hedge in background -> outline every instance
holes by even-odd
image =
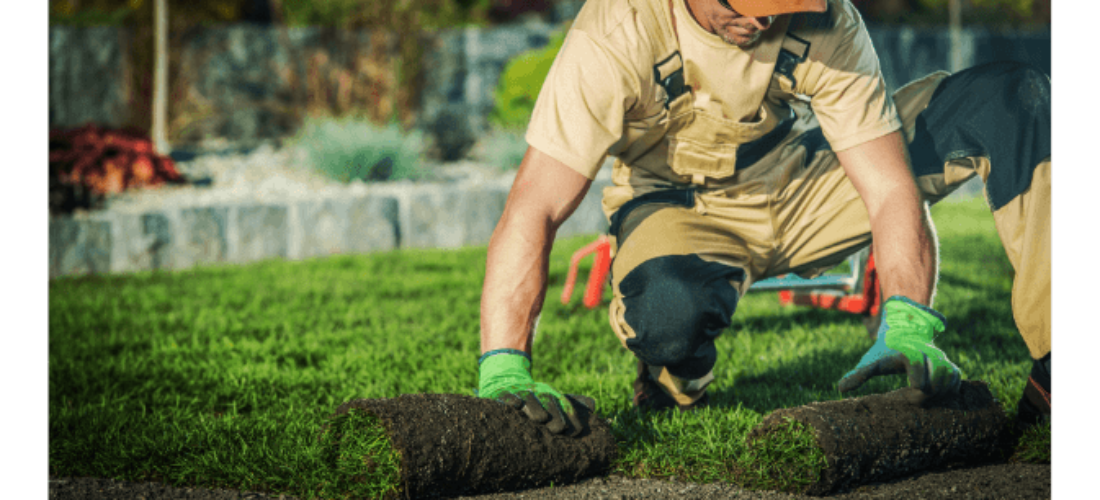
[[[497,88],[495,92],[495,109],[490,118],[493,124],[506,129],[521,129],[527,126],[539,93],[553,63],[564,42],[569,26],[568,24],[551,38],[550,42],[543,48],[526,52],[509,61],[501,75]]]

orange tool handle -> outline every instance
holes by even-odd
[[[603,287],[610,265],[610,244],[606,235],[601,235],[597,240],[580,249],[573,254],[570,267],[561,298],[562,304],[568,304],[573,293],[579,261],[591,253],[595,253],[595,262],[590,272],[583,303],[589,308],[593,308],[597,306],[601,297]]]
[[[872,251],[868,255],[865,274],[863,296],[866,304],[862,313],[877,317],[881,306],[880,299],[881,287]]]
[[[583,303],[587,308],[592,309],[599,305],[603,292],[610,265],[610,250],[608,241],[605,241],[597,248],[593,267],[590,272],[589,278]]]

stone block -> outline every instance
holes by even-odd
[[[552,4],[550,23],[556,25],[575,18],[584,4],[584,0],[560,0]]]
[[[110,271],[112,244],[110,223],[108,221],[87,219],[64,218],[50,218],[48,227],[49,249],[49,268],[48,273],[50,278],[69,275],[76,275],[106,273]]]
[[[229,239],[231,251],[230,260],[234,262],[249,262],[272,258],[288,258],[288,210],[287,206],[267,205],[240,206],[235,209],[235,237]]]
[[[143,249],[149,257],[148,269],[167,269],[172,267],[172,246],[174,238],[172,236],[172,227],[169,217],[163,213],[146,213],[141,215],[142,234],[147,244]]]
[[[113,245],[111,257],[111,272],[132,272],[146,270],[171,268],[171,245],[173,241],[169,219],[164,213],[157,212],[141,213],[114,213],[108,212],[97,216],[110,223]]]
[[[336,254],[374,252],[394,249],[399,245],[398,212],[398,201],[391,196],[379,195],[364,196],[300,202],[295,206],[297,212],[293,218],[297,227],[291,234],[298,234],[299,241],[293,244],[292,258],[304,258]]]
[[[502,216],[509,192],[509,188],[505,186],[497,186],[488,183],[465,188],[467,194],[465,198],[467,205],[464,211],[465,228],[464,245],[486,245],[489,241],[497,224]]]
[[[558,230],[557,237],[562,238],[585,234],[605,233],[609,227],[608,221],[602,210],[602,204],[603,188],[612,185],[609,177],[599,177],[593,181],[589,190],[580,204],[571,216],[562,225]]]
[[[180,236],[173,246],[172,267],[178,269],[192,268],[197,265],[224,262],[228,260],[227,226],[228,220],[228,208],[224,207],[185,208],[179,212],[179,228],[174,232]]]
[[[402,207],[401,222],[401,246],[409,248],[457,248],[465,244],[465,218],[462,212],[466,207],[467,193],[452,186],[436,185],[422,185],[411,188],[403,200],[407,205]]]
[[[405,186],[394,191],[401,204],[399,217],[401,230],[400,243],[401,248],[456,248],[468,245],[480,245],[487,244],[502,214],[509,190],[493,182],[475,185],[435,185]]]
[[[353,198],[350,203],[348,216],[349,222],[347,233],[347,246],[349,251],[358,253],[391,250],[398,247],[399,229],[397,224],[398,212],[398,202],[394,197],[374,196]]]
[[[503,213],[511,183],[486,182],[475,184],[461,184],[407,185],[391,186],[379,191],[388,193],[399,201],[400,248],[456,248],[469,245],[484,245],[488,243]]]
[[[298,244],[297,258],[304,258],[340,254],[348,252],[347,242],[349,199],[330,199],[328,200],[310,200],[297,203],[300,240]]]
[[[50,127],[64,128],[81,126],[89,122],[114,127],[126,125],[129,116],[128,89],[125,41],[127,34],[122,28],[107,26],[83,27],[63,26],[49,26],[49,63],[48,110]]]

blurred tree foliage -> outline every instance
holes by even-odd
[[[407,127],[411,126],[423,79],[423,57],[428,45],[423,34],[439,29],[471,25],[486,25],[495,0],[174,0],[169,0],[170,44],[195,26],[226,23],[254,22],[295,27],[323,27],[347,30],[365,30],[382,29],[396,33],[399,55],[396,62],[397,98],[397,119]],[[130,60],[135,69],[131,102],[132,125],[144,129],[149,127],[147,115],[150,104],[152,64],[152,0],[50,0],[50,24],[78,26],[121,26],[131,29]]]
[[[87,0],[83,2],[75,0],[50,0],[49,21],[51,25],[57,24],[83,27],[88,26],[122,26],[126,21],[140,6],[143,0],[111,1],[105,1]]]
[[[962,0],[962,21],[964,25],[979,25],[996,28],[1001,27],[1014,27],[1044,25],[1049,27],[1051,0]],[[949,0],[917,0],[929,10],[938,12],[946,19],[948,8]]]
[[[402,31],[417,28],[427,30],[469,25],[484,25],[493,0],[402,0],[384,1],[362,0],[330,0],[322,2],[315,0],[281,0],[285,22],[290,26],[325,26],[350,29],[385,27],[401,27]]]
[[[424,33],[444,28],[485,24],[493,0],[401,0],[385,1],[363,0],[332,0],[325,2],[313,0],[276,0],[281,6],[281,12],[287,26],[320,26],[351,30],[366,29],[385,29],[396,31],[399,55],[397,63],[397,118],[406,129],[412,126],[424,77],[424,55],[430,44],[424,38]]]
[[[127,28],[125,48],[130,70],[129,99],[130,118],[125,125],[147,131],[151,129],[152,87],[154,61],[153,0],[50,0],[49,7],[49,25],[88,26],[116,26]],[[169,0],[169,75],[178,74],[178,62],[172,49],[184,33],[197,26],[230,22],[272,22],[272,5],[277,5],[277,0]]]
[[[50,0],[50,25],[94,26],[98,25],[125,26],[146,23],[147,19],[143,16],[152,12],[152,0]],[[210,24],[224,22],[257,21],[271,21],[271,2],[264,0],[169,0],[170,21],[174,29],[182,25]]]

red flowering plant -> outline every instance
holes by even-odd
[[[152,142],[142,131],[131,128],[109,129],[92,123],[78,128],[51,130],[49,144],[49,168],[50,214],[69,213],[78,208],[90,209],[101,207],[106,195],[120,193],[128,189],[156,187],[168,183],[185,183],[185,179],[176,169],[172,159],[155,153]]]

